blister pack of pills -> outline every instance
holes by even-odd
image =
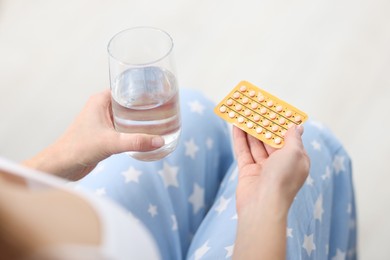
[[[288,129],[294,125],[299,125],[305,122],[308,118],[307,114],[293,106],[250,83],[246,81],[242,81],[215,107],[214,112],[224,120],[235,125],[244,131],[272,147],[279,148],[284,145],[284,137]]]

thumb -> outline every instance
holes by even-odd
[[[160,148],[165,144],[164,139],[160,136],[156,135],[140,134],[136,133],[132,134],[128,133],[116,133],[117,138],[115,143],[113,143],[113,153],[117,153],[129,151],[151,151]]]
[[[303,126],[301,125],[298,126],[294,125],[294,126],[290,128],[287,132],[285,139],[285,147],[296,147],[303,148],[302,138],[301,137],[304,131]]]

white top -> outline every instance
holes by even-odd
[[[25,179],[31,189],[58,188],[70,192],[79,196],[92,205],[100,219],[102,230],[102,244],[96,247],[92,246],[76,245],[65,245],[53,248],[47,248],[31,259],[40,259],[44,256],[45,259],[54,259],[58,260],[73,259],[98,259],[108,259],[112,260],[131,259],[161,259],[157,246],[150,233],[141,222],[133,218],[130,213],[114,203],[106,199],[94,196],[86,192],[74,190],[66,186],[67,182],[55,176],[30,169],[24,167],[6,160],[0,157],[0,170]]]

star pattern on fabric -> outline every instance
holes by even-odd
[[[314,207],[314,211],[313,216],[314,214],[314,219],[318,219],[321,223],[322,219],[322,214],[324,213],[323,204],[323,199],[322,194],[321,194],[316,201]]]
[[[212,138],[208,137],[210,138],[207,138],[206,142],[206,146],[210,151],[213,147],[214,142]]]
[[[139,183],[139,177],[142,173],[143,172],[136,169],[132,166],[131,166],[125,171],[121,172],[121,175],[123,175],[125,179],[125,183],[133,182],[138,183]]]
[[[336,254],[333,258],[332,256],[332,260],[345,260],[346,256],[346,253],[342,251],[339,249],[336,250]]]
[[[310,173],[306,179],[306,182],[305,183],[310,186],[313,186],[314,184],[314,180],[311,176]]]
[[[188,141],[185,142],[186,152],[185,150],[185,155],[190,157],[195,160],[196,154],[199,150],[199,148],[196,144],[193,138]]]
[[[311,143],[312,146],[314,150],[321,151],[321,145],[317,140],[313,140]]]
[[[152,204],[149,204],[148,213],[153,217],[155,217],[158,213],[157,206]]]
[[[159,170],[158,173],[162,178],[164,183],[165,187],[173,186],[174,187],[179,187],[179,184],[177,178],[179,167],[173,166],[172,166],[168,163],[164,161],[163,165],[163,169]]]
[[[329,166],[327,166],[325,170],[325,173],[322,175],[321,176],[322,179],[325,180],[330,178],[331,176],[331,170]]]
[[[195,251],[194,255],[194,259],[197,260],[201,259],[210,249],[209,245],[208,247],[209,240],[207,240],[204,244]]]
[[[347,170],[345,168],[344,162],[345,158],[344,156],[335,156],[334,160],[333,161],[333,167],[335,171],[336,174],[338,174],[342,171],[343,171]]]
[[[177,219],[175,215],[171,215],[172,223],[172,230],[178,230],[178,226]]]
[[[201,208],[205,206],[204,191],[204,190],[202,187],[195,183],[193,191],[188,200],[192,205],[193,207],[193,213],[196,214]]]
[[[306,251],[309,257],[311,256],[312,251],[316,249],[316,245],[314,243],[314,234],[312,234],[308,236],[306,235],[304,235],[304,241],[302,246]]]
[[[106,195],[106,189],[104,187],[100,187],[102,188],[99,188],[95,190],[95,194],[99,196],[102,196]]]
[[[230,218],[233,220],[239,219],[238,218],[237,212],[235,215]]]
[[[220,214],[227,209],[227,207],[231,199],[229,198],[230,199],[225,199],[224,196],[221,196],[219,200],[219,202],[218,206],[215,207],[215,211],[217,211],[219,215]]]
[[[286,233],[286,237],[290,237],[293,238],[293,233],[292,235],[293,229],[292,228],[288,228],[287,226]]]
[[[191,112],[197,113],[199,114],[203,114],[203,112],[205,108],[198,100],[196,100],[188,102],[188,104],[190,107]]]
[[[226,254],[225,258],[228,258],[232,257],[234,248],[234,244],[232,245],[231,245],[223,248],[227,251]]]

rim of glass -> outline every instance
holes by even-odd
[[[156,27],[146,26],[136,26],[138,27],[133,27],[122,30],[112,36],[112,37],[109,41],[107,47],[107,51],[110,57],[114,59],[118,62],[125,65],[136,66],[143,66],[152,64],[162,60],[168,56],[172,51],[174,46],[174,42],[172,37],[165,31],[161,29]],[[110,48],[112,41],[119,35],[125,32],[134,30],[138,30],[139,29],[143,29],[154,30],[164,34],[167,36],[171,43],[171,45],[167,52],[165,54],[158,58],[149,62],[143,63],[133,63],[125,62],[114,56],[111,51]]]

